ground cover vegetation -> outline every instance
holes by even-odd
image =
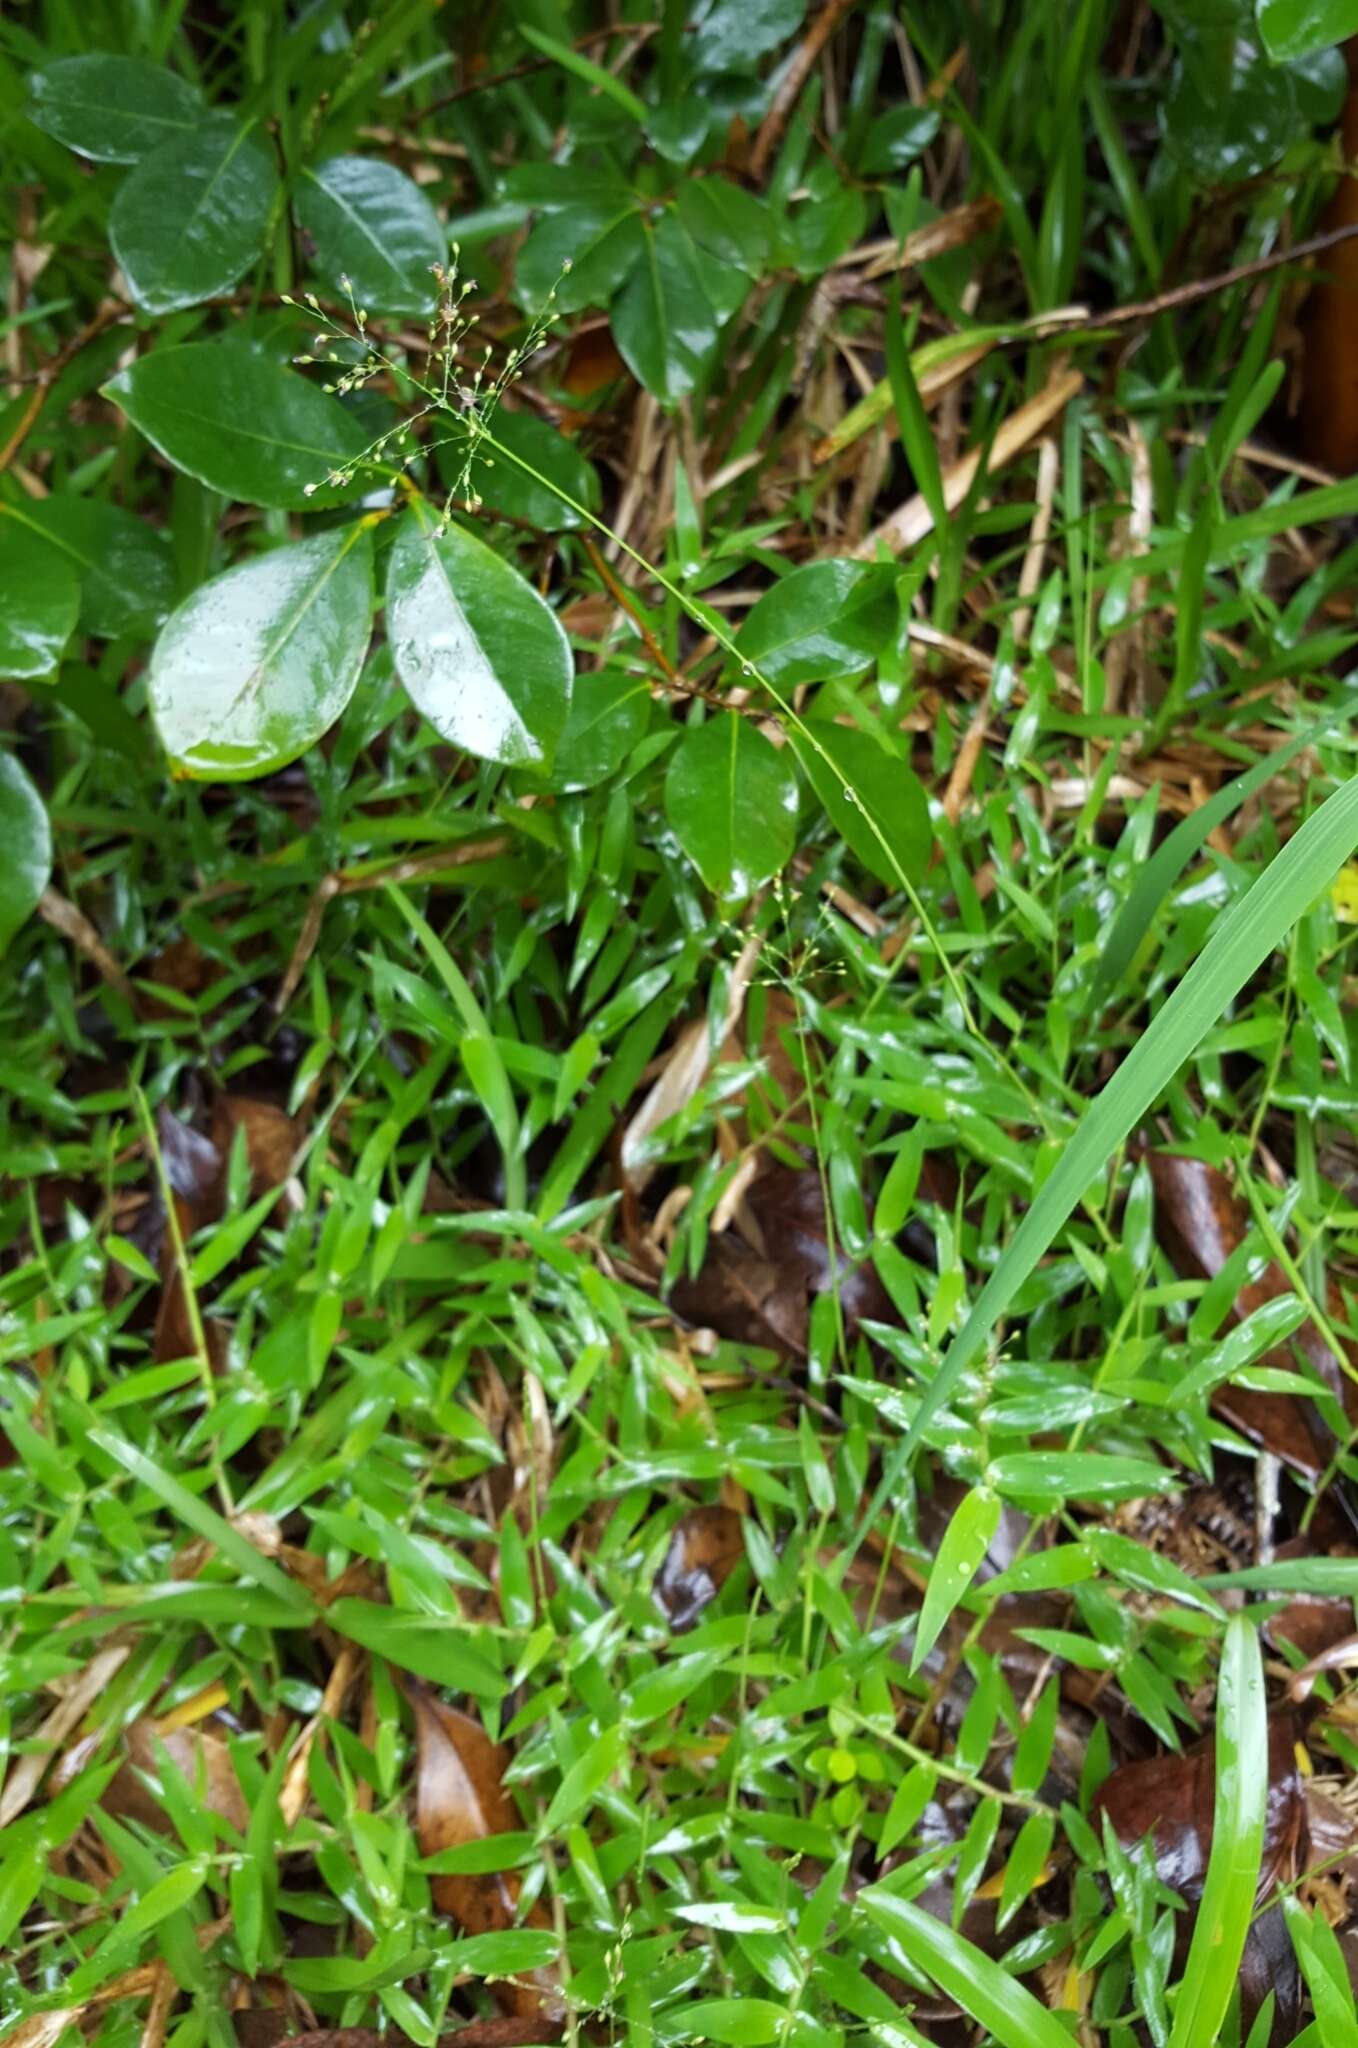
[[[1350,1679],[1358,1582],[1353,691],[1358,444],[1349,0],[922,0],[305,4],[39,0],[0,21],[7,243],[0,457],[0,2014],[8,2048],[357,2048],[557,2042],[1350,2048],[1358,2033],[1358,1737]]]

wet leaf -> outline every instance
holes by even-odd
[[[119,54],[95,53],[56,60],[28,77],[28,115],[40,127],[71,148],[96,161],[135,163],[166,141],[191,135],[204,120],[203,103],[196,87],[164,67]]]
[[[896,602],[891,580],[878,566],[846,560],[830,560],[797,567],[774,584],[753,606],[735,638],[739,656],[781,687],[859,674],[875,660],[895,627]]]
[[[297,219],[314,247],[314,266],[331,285],[342,291],[346,277],[355,303],[362,309],[397,314],[423,314],[432,309],[437,295],[433,267],[447,260],[447,234],[422,189],[392,165],[368,156],[336,156],[303,170],[295,188],[293,203]]]
[[[816,745],[796,734],[792,744],[837,834],[846,841],[865,869],[891,890],[899,887],[896,863],[908,878],[919,876],[928,858],[933,836],[924,789],[907,761],[885,751],[874,739],[859,730],[819,720],[810,726]]]
[[[0,676],[20,680],[46,677],[56,668],[76,625],[81,591],[73,567],[66,560],[54,559],[50,545],[17,516],[0,516]]]
[[[481,443],[470,465],[468,496],[478,497],[486,510],[521,521],[544,532],[574,531],[588,525],[588,519],[574,505],[597,511],[602,498],[598,471],[569,439],[547,421],[527,412],[511,412],[499,407],[489,423],[490,441]],[[466,439],[455,433],[438,442],[437,456],[440,473],[448,487],[463,491]],[[539,474],[531,476],[520,462]]]
[[[73,494],[56,493],[42,499],[0,509],[49,544],[47,574],[59,581],[64,567],[74,571],[80,586],[79,620],[85,631],[100,638],[151,634],[173,606],[175,586],[173,559],[164,537],[144,521],[114,505]]]
[[[172,614],[155,645],[150,672],[150,701],[162,742],[179,771],[195,777],[235,781],[264,775],[287,764],[315,743],[341,714],[356,685],[371,632],[371,546],[366,530],[355,525],[281,547],[229,570],[200,587]]]
[[[0,955],[36,907],[50,878],[52,859],[51,834],[46,809],[32,782],[11,753],[0,750]]]
[[[510,1759],[508,1749],[491,1741],[477,1720],[437,1699],[427,1688],[412,1685],[407,1688],[415,1719],[417,1742],[415,1827],[421,1853],[425,1857],[522,1828],[521,1818],[503,1783]],[[512,1929],[518,1922],[519,1880],[508,1872],[494,1872],[471,1876],[444,1874],[431,1878],[434,1903],[474,1936]],[[531,1981],[525,1984],[499,1979],[489,1987],[504,2010],[526,2018],[553,2017],[562,2010],[555,1971],[537,1967],[525,1973]],[[528,1912],[527,1925],[533,1929],[550,1926],[549,1917],[539,1903]]]
[[[109,381],[104,391],[171,464],[233,500],[291,510],[327,508],[359,493],[367,480],[361,475],[344,487],[328,486],[326,478],[356,461],[368,442],[363,430],[338,401],[295,371],[236,341],[196,342],[151,351]]]
[[[670,760],[664,791],[665,816],[708,887],[720,896],[744,898],[783,867],[795,848],[797,782],[787,748],[778,749],[748,720],[732,712],[722,712],[687,730]]]
[[[391,554],[387,591],[387,622],[397,671],[417,708],[443,737],[478,757],[508,764],[550,763],[568,715],[573,675],[571,651],[557,617],[518,572],[474,536],[453,525],[437,537],[427,514],[416,506],[404,523]]]
[[[917,1670],[934,1646],[943,1627],[982,1564],[999,1527],[1001,1505],[998,1495],[987,1487],[976,1487],[968,1492],[950,1517],[930,1573],[912,1652],[912,1670]]]
[[[109,220],[109,239],[134,301],[145,313],[164,313],[229,291],[260,254],[277,184],[275,168],[260,140],[233,114],[211,114],[199,118],[189,131],[164,142],[137,164],[116,193]]]
[[[690,237],[673,212],[667,209],[656,222],[643,218],[641,256],[612,308],[612,333],[620,353],[637,378],[663,405],[672,406],[693,392],[706,367],[719,333],[719,321],[705,290]]]
[[[905,1901],[881,1885],[860,1892],[858,1904],[898,1944],[905,1954],[952,1998],[960,2009],[989,2031],[1003,2048],[1070,2048],[1070,2035],[1060,2021],[1033,1997],[1032,1993],[978,1947],[916,1903]]]

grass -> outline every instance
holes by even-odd
[[[11,942],[0,983],[3,1730],[0,2011],[15,2047],[269,2048],[284,2031],[378,2027],[413,2039],[765,2043],[1236,2044],[1268,2038],[1249,1955],[1285,1917],[1297,1961],[1271,1965],[1279,2041],[1351,2038],[1349,1881],[1263,1819],[1270,1733],[1288,1713],[1334,1829],[1352,1826],[1354,1749],[1342,1672],[1293,1704],[1292,1598],[1329,1597],[1332,1639],[1353,1628],[1353,1426],[1304,1329],[1352,1342],[1352,929],[1330,884],[1358,841],[1346,683],[1358,485],[1300,464],[1278,372],[1296,309],[1274,275],[1225,284],[1134,327],[1032,324],[1078,298],[1100,312],[1247,262],[1316,227],[1332,160],[1304,122],[1268,175],[1204,188],[1153,123],[1176,53],[1155,20],[1119,66],[1102,10],[979,9],[958,65],[955,9],[911,11],[908,72],[887,9],[841,29],[768,155],[777,231],[690,391],[662,410],[616,357],[582,398],[596,298],[570,299],[518,390],[566,421],[602,476],[602,535],[481,508],[470,523],[548,593],[582,670],[619,678],[591,770],[559,781],[472,765],[411,712],[381,640],[326,743],[263,783],[172,782],[151,739],[137,635],[91,633],[51,681],[5,696],[7,728],[52,817],[58,903]],[[43,18],[49,46],[137,47],[264,111],[289,149],[309,131],[439,177],[486,331],[523,339],[512,279],[525,231],[568,254],[536,191],[557,132],[657,195],[696,176],[640,135],[655,106],[683,127],[674,8],[645,40],[495,29],[491,85],[465,95],[440,24],[400,6],[344,56],[244,16],[207,51],[191,10],[151,31],[113,5]],[[109,501],[165,533],[182,590],[291,529],[170,471],[99,394],[135,335],[123,316],[79,350],[14,449],[0,510],[63,491]],[[732,701],[798,736],[794,857],[741,896],[719,898],[669,769],[689,727]],[[26,122],[24,237],[54,246],[15,328],[33,367],[58,357],[110,285],[98,186]],[[795,566],[857,555],[904,504],[916,535],[800,672],[775,635],[745,662],[741,622]],[[291,353],[306,252],[281,233],[250,293],[159,325],[170,343],[240,324]],[[1174,1250],[1175,1213],[1148,1146],[1227,1173],[1240,1220],[1208,1278]],[[1239,1422],[1238,1394],[1320,1414],[1324,1447],[1299,1474]],[[873,280],[875,254],[984,194],[982,228],[900,279]],[[908,758],[930,796],[928,846],[872,780],[875,739]],[[878,128],[933,80],[940,125],[913,162]],[[422,395],[401,364],[350,401],[373,436]],[[1160,1764],[1166,1814],[1099,1799],[1117,1766]],[[1085,380],[1033,436],[1006,438],[1069,355]],[[1210,1733],[1220,1762],[1205,1807],[1180,1797],[1181,1753]],[[1194,1882],[1138,1840],[1167,1814],[1202,1853]],[[725,863],[756,861],[772,827],[731,798]],[[36,61],[34,34],[11,24],[0,47],[17,74]],[[940,397],[929,378],[971,346],[976,358]]]

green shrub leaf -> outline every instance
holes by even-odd
[[[163,313],[228,292],[260,254],[277,184],[274,166],[264,147],[235,115],[205,116],[189,131],[163,143],[132,170],[115,197],[109,224],[110,242],[134,301],[145,313]]]
[[[237,342],[203,342],[154,351],[114,377],[105,388],[139,430],[176,467],[234,500],[284,509],[327,508],[354,496],[363,486],[361,478],[334,488],[325,479],[362,454],[368,437],[340,403],[297,372]]]
[[[58,663],[75,626],[80,606],[80,588],[74,569],[66,559],[54,557],[48,541],[36,531],[18,507],[0,506],[0,674],[7,678],[29,680],[49,675]]]
[[[895,600],[890,576],[875,565],[842,560],[809,563],[782,577],[751,609],[736,639],[738,653],[781,687],[803,682],[817,682],[862,673],[876,658],[895,625]]]
[[[293,198],[297,222],[314,247],[314,265],[324,279],[338,288],[346,276],[356,302],[362,308],[397,314],[425,314],[434,306],[437,291],[432,267],[446,260],[447,235],[422,189],[394,167],[374,158],[338,155],[302,172]]]
[[[191,135],[204,121],[203,101],[195,87],[164,67],[124,55],[96,53],[60,59],[30,75],[28,114],[37,125],[71,148],[96,161],[135,163],[165,142]]]
[[[79,578],[79,622],[86,632],[101,638],[151,634],[171,610],[176,590],[171,552],[163,536],[143,520],[115,505],[69,493],[57,493],[16,506],[0,506],[0,511],[49,544],[49,573],[59,573],[58,562]]]
[[[927,860],[932,837],[927,800],[919,780],[906,762],[886,752],[872,737],[854,728],[818,720],[808,728],[818,747],[794,732],[792,745],[834,827],[866,869],[891,889],[898,887],[898,878],[868,818],[872,818],[906,875],[919,874]]]
[[[645,222],[641,257],[614,306],[612,327],[617,347],[633,373],[664,405],[673,405],[696,388],[718,336],[718,319],[704,289],[691,241],[673,213],[666,211],[656,223]]]
[[[0,954],[37,905],[49,881],[52,862],[51,834],[46,810],[36,789],[12,753],[0,751]]]
[[[275,550],[233,568],[196,589],[167,622],[153,652],[150,679],[151,706],[162,741],[180,773],[228,781],[254,778],[282,767],[315,743],[342,712],[357,681],[370,634],[372,593],[370,540],[366,528],[356,525]]]
[[[743,897],[780,870],[794,851],[798,784],[787,749],[776,748],[751,721],[732,712],[722,712],[687,732],[671,759],[664,790],[665,814],[679,841],[709,888],[719,895]]]
[[[418,709],[443,737],[476,756],[506,764],[549,763],[569,715],[573,668],[569,644],[556,616],[522,576],[476,537],[453,525],[438,535],[429,512],[417,504],[403,524],[390,558],[387,592],[387,629],[398,674]]]

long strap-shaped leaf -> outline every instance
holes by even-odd
[[[1222,918],[1196,962],[1084,1116],[946,1354],[902,1443],[889,1461],[862,1524],[866,1531],[892,1496],[919,1441],[1025,1280],[1029,1277],[1090,1184],[1191,1053],[1239,989],[1316,898],[1358,843],[1358,777],[1353,777],[1316,810],[1245,895]]]

